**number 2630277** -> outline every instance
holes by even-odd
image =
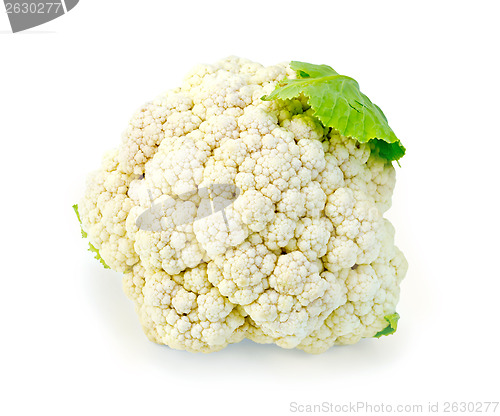
[[[8,14],[48,14],[52,13],[57,14],[62,6],[61,2],[57,3],[35,3],[6,3],[6,10]]]

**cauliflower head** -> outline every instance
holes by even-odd
[[[83,232],[104,265],[122,273],[125,294],[133,301],[147,337],[155,342],[191,352],[212,352],[247,338],[259,343],[274,343],[284,348],[298,348],[310,353],[320,353],[337,344],[352,344],[388,331],[388,316],[394,317],[407,264],[402,252],[394,245],[394,228],[383,215],[389,209],[395,181],[395,168],[375,140],[361,140],[342,128],[332,128],[316,110],[309,92],[273,98],[272,93],[307,76],[288,63],[268,66],[231,56],[213,65],[199,65],[188,74],[181,87],[168,91],[140,108],[132,118],[119,147],[104,155],[101,168],[89,177],[85,193],[78,206]]]

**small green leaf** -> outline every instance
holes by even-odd
[[[98,260],[103,266],[106,269],[110,269],[110,268],[105,262],[100,255],[99,250],[96,248],[89,242],[89,247],[88,251],[95,253],[95,257],[94,258]]]
[[[360,91],[358,83],[352,78],[339,74],[328,65],[317,65],[296,61],[292,61],[289,66],[297,73],[298,79],[285,79],[279,83],[273,92],[267,96],[262,97],[263,100],[288,99],[296,98],[302,95],[306,96],[314,114],[325,127],[330,127],[338,130],[341,135],[355,139],[361,143],[372,142],[375,150],[383,158],[391,161],[400,159],[405,153],[405,149],[388,124],[385,116],[381,109],[369,100],[369,98]]]
[[[400,320],[400,316],[396,311],[395,313],[388,315],[387,315],[383,318],[388,322],[388,326],[382,330],[377,333],[374,337],[376,338],[380,338],[381,336],[385,336],[390,335],[396,332],[398,323],[399,318]]]
[[[78,209],[78,205],[76,204],[75,203],[72,207],[77,217],[78,221],[80,225],[82,237],[85,238],[87,237],[87,233],[83,230],[82,226],[82,222],[80,217]]]
[[[104,268],[109,269],[111,268],[105,263],[105,262],[100,255],[99,250],[89,242],[89,247],[88,251],[95,253],[95,259],[96,259],[102,264]],[[77,204],[74,204],[72,207],[75,213],[80,224],[81,232],[81,234],[83,238],[87,238],[88,234],[83,230],[82,226],[82,222],[79,213]]]

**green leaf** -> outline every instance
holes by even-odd
[[[82,222],[80,217],[78,209],[78,205],[76,204],[75,203],[72,207],[77,217],[78,221],[80,225],[81,233],[83,238],[85,238],[87,237],[87,233],[83,230],[82,226]]]
[[[289,66],[297,73],[298,79],[284,79],[270,95],[262,97],[263,100],[292,99],[304,94],[308,99],[308,103],[314,112],[314,116],[318,118],[325,127],[330,127],[338,130],[341,135],[355,139],[361,143],[372,142],[375,149],[381,157],[391,161],[400,159],[405,153],[405,149],[388,124],[385,116],[381,109],[370,101],[368,97],[360,91],[358,83],[352,78],[339,74],[328,65],[317,65],[296,61],[292,61]]]
[[[377,333],[374,337],[376,338],[380,338],[381,336],[385,336],[390,335],[396,332],[398,323],[399,318],[400,320],[400,316],[396,311],[395,313],[388,315],[387,315],[383,318],[388,322],[388,326],[382,330]]]
[[[306,63],[307,62],[292,61],[290,64],[291,68],[296,71],[298,76],[301,78],[310,78],[308,77],[317,78],[324,77],[333,75],[337,75],[339,74],[328,65],[318,65]]]
[[[103,266],[106,269],[110,269],[110,268],[105,262],[100,255],[99,250],[96,248],[89,242],[89,247],[88,251],[95,253],[95,257],[94,258],[98,260]]]
[[[98,260],[103,266],[104,268],[109,269],[111,268],[105,263],[105,262],[100,255],[99,250],[89,242],[89,247],[88,251],[95,253],[95,257],[94,258]],[[83,238],[87,238],[88,234],[83,230],[82,226],[82,222],[79,213],[77,204],[74,204],[72,207],[77,217],[81,230],[81,234]]]

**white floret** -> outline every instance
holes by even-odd
[[[230,109],[219,115],[213,115],[202,122],[199,128],[204,134],[203,140],[213,149],[215,149],[229,139],[235,139],[239,137],[238,117],[239,113],[234,114],[234,109]]]
[[[391,223],[386,222],[383,243],[378,257],[370,265],[360,265],[339,270],[335,272],[346,294],[346,302],[331,313],[320,327],[301,343],[300,348],[308,352],[317,353],[322,352],[336,344],[351,344],[357,342],[364,337],[372,337],[388,325],[383,317],[394,312],[399,299],[399,284],[406,273],[408,265],[403,255],[394,245]]]
[[[278,120],[276,116],[272,113],[267,112],[261,108],[249,106],[245,108],[243,115],[239,117],[238,122],[238,126],[242,131],[246,131],[251,134],[258,134],[263,135],[271,133],[278,125]]]
[[[313,261],[324,256],[327,250],[327,246],[333,227],[330,221],[326,218],[302,218],[298,223],[295,232],[296,243],[298,248],[306,257],[309,261]]]
[[[128,186],[135,176],[118,172],[117,150],[104,155],[102,170],[93,173],[88,179],[86,193],[79,205],[79,209],[82,220],[82,225],[88,234],[90,242],[100,251],[100,255],[109,267],[122,272],[127,270],[140,260],[134,250],[134,242],[126,232],[126,220],[129,212],[134,205],[132,200],[126,194]]]
[[[249,242],[245,242],[239,246],[228,250],[222,255],[215,257],[215,261],[210,263],[208,269],[208,277],[211,283],[218,287],[221,293],[234,303],[245,305],[254,301],[268,286],[268,277],[274,269],[277,256],[262,244],[252,244]]]
[[[282,79],[286,76],[286,65],[273,65],[275,66],[265,67],[259,68],[255,73],[251,79],[254,84],[260,84],[269,83],[274,81],[278,81]]]
[[[262,193],[255,190],[250,190],[245,192],[235,201],[234,205],[235,211],[239,214],[242,221],[250,230],[258,232],[263,230],[269,222],[271,222],[275,215],[275,208],[273,203],[270,198],[266,197]]]
[[[304,139],[309,140],[313,143],[323,138],[325,130],[319,121],[306,112],[306,113],[294,115],[289,119],[285,120],[282,124],[286,129],[290,131],[294,134],[297,141]],[[320,145],[322,143],[316,142]]]
[[[198,138],[198,134],[193,133],[181,137],[162,142],[157,152],[151,161],[147,164],[147,171],[151,173],[147,176],[149,181],[164,194],[175,194],[177,195],[191,191],[197,187],[203,180],[204,165],[210,153],[208,145]]]
[[[191,130],[194,130],[199,120],[189,121],[179,120],[177,114],[186,114],[193,106],[192,100],[188,95],[180,93],[177,91],[169,91],[142,107],[135,113],[123,135],[123,142],[119,150],[118,157],[120,171],[127,173],[144,174],[144,164],[153,157],[156,152],[159,145],[166,137],[171,135],[169,126],[172,126],[172,118],[176,119],[181,122],[174,129],[188,129],[187,125],[190,125]]]
[[[195,221],[193,228],[196,238],[201,247],[205,250],[210,258],[214,257],[225,252],[228,248],[236,246],[243,242],[247,237],[249,232],[247,227],[242,221],[240,215],[235,211],[232,205],[222,211],[209,215],[203,216]],[[227,225],[225,221],[224,214],[227,220]]]
[[[281,199],[277,206],[278,212],[285,214],[288,218],[296,222],[298,219],[306,214],[306,198],[305,194],[296,189],[290,189],[282,193]]]
[[[245,77],[219,70],[215,73],[208,76],[200,86],[199,90],[194,97],[194,103],[199,104],[206,108],[218,107],[220,114],[225,108],[236,107],[244,108],[252,102],[252,87],[247,85]]]
[[[329,282],[319,274],[317,266],[309,261],[301,252],[297,251],[279,257],[275,270],[269,278],[270,288],[260,295],[256,301],[244,307],[245,310],[256,324],[260,327],[263,333],[275,339],[276,343],[285,348],[294,348],[307,336],[319,326],[336,305],[336,298],[330,290]]]
[[[323,190],[318,182],[311,182],[301,189],[301,192],[304,196],[305,201],[306,215],[312,218],[319,217],[325,207],[327,197]]]
[[[135,220],[137,227],[135,249],[142,261],[147,267],[161,269],[170,274],[177,274],[187,268],[195,267],[202,262],[205,256],[205,252],[196,239],[193,229],[193,224],[197,215],[197,206],[191,201],[178,200],[171,197],[163,197],[153,202],[152,206],[143,210]]]
[[[320,174],[317,179],[317,180],[325,194],[325,195],[329,195],[345,185],[344,176],[342,171],[339,167],[339,163],[337,159],[334,155],[330,154],[325,154],[325,168]]]
[[[274,203],[279,202],[282,193],[288,189],[299,188],[301,184],[301,180],[297,176],[297,172],[302,166],[300,159],[299,147],[295,144],[292,134],[281,128],[275,128],[272,133],[264,135],[261,139],[261,146],[259,150],[254,152],[242,162],[239,168],[239,173],[235,180],[237,185],[242,180],[238,176],[241,174],[252,174],[254,178],[253,182],[255,189],[260,191],[264,195],[271,199]]]
[[[143,280],[142,291],[144,295],[142,299],[132,297],[137,303],[138,311],[145,331],[149,338],[156,342],[167,344],[172,348],[207,352],[219,350],[231,342],[237,342],[242,339],[244,332],[238,331],[241,327],[246,327],[245,320],[234,305],[220,295],[217,289],[212,287],[208,292],[198,295],[185,289],[175,281],[173,277],[161,271],[146,270],[140,266],[135,266],[133,272],[126,275],[127,279]],[[128,287],[134,286],[129,283]]]
[[[295,221],[291,219],[282,213],[277,213],[273,220],[261,234],[267,247],[271,250],[277,250],[283,247],[285,247],[294,236],[295,230],[297,225]],[[326,250],[326,243],[325,248]]]
[[[358,248],[357,257],[357,264],[363,264],[371,263],[378,255],[381,245],[381,235],[383,224],[380,212],[371,199],[365,199],[365,194],[358,194],[362,199],[356,199],[353,191],[348,188],[340,188],[332,194],[328,196],[328,201],[325,207],[325,214],[330,218],[335,229],[335,238],[344,237],[354,242]],[[353,247],[350,243],[348,247]]]

